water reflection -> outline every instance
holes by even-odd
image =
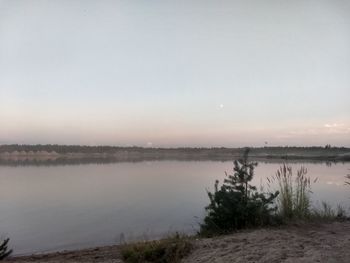
[[[128,162],[76,165],[37,166],[33,165],[21,166],[0,166],[0,233],[9,236],[17,254],[79,248],[118,243],[122,234],[125,239],[152,238],[161,236],[170,231],[178,230],[188,232],[194,232],[204,214],[204,208],[208,202],[205,188],[212,189],[215,179],[223,180],[225,171],[232,172],[232,161],[150,161],[144,160],[140,162]],[[301,165],[307,167],[309,176],[313,179],[318,177],[318,181],[313,186],[313,200],[327,201],[333,205],[340,203],[347,207],[349,200],[349,187],[344,185],[344,177],[348,172],[350,163],[338,163],[330,166],[319,162],[289,162],[295,171]],[[258,186],[266,183],[266,177],[273,175],[281,163],[273,160],[259,162],[253,183]]]

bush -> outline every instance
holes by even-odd
[[[217,234],[221,234],[248,227],[259,226],[271,224],[274,218],[273,213],[276,209],[273,205],[274,200],[278,195],[278,191],[274,193],[259,193],[256,188],[248,183],[253,179],[255,166],[257,166],[257,162],[248,162],[249,149],[246,149],[242,158],[238,160],[234,161],[233,175],[226,175],[227,177],[219,188],[219,180],[216,181],[214,187],[215,189],[213,193],[208,191],[208,195],[210,203],[206,208],[207,214],[204,219],[204,223],[200,225],[200,234],[207,236]]]
[[[9,241],[9,238],[6,239],[0,243],[0,260],[2,260],[9,256],[12,252],[12,248],[11,250],[8,250],[8,246],[7,245]]]
[[[182,258],[189,254],[192,249],[192,245],[188,238],[177,233],[173,236],[165,239],[155,241],[141,242],[130,244],[123,245],[121,248],[122,257],[125,262],[132,263],[150,262],[161,263],[176,263],[180,262]]]

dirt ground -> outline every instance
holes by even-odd
[[[244,231],[230,235],[207,239],[195,239],[193,242],[194,248],[191,254],[183,260],[184,263],[201,262],[213,263],[226,262],[264,262],[268,263],[279,262],[350,262],[350,221],[345,222],[338,222],[318,224],[298,224],[274,228],[268,228]],[[67,252],[54,253],[42,255],[35,255],[8,259],[7,262],[47,262],[51,263],[64,262],[100,262],[117,263],[121,262],[118,245],[98,248]]]

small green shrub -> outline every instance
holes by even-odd
[[[192,244],[187,237],[177,233],[173,236],[165,239],[155,241],[141,242],[130,244],[123,245],[121,248],[121,254],[124,261],[128,263],[155,262],[156,263],[176,263],[180,262],[182,258],[189,254],[192,249]]]
[[[296,176],[293,175],[292,167],[285,164],[283,164],[277,171],[275,176],[268,180],[269,182],[273,181],[277,181],[278,189],[280,194],[277,198],[277,202],[278,212],[281,217],[284,221],[295,219],[307,219],[310,215],[310,207],[311,203],[310,199],[311,189],[311,185],[310,178],[306,176],[307,172],[306,168],[302,167],[298,170]]]
[[[7,247],[9,240],[9,238],[6,239],[0,243],[0,260],[2,260],[9,256],[13,251],[11,250],[13,249],[8,250],[8,245]]]
[[[278,195],[278,191],[274,193],[259,193],[256,187],[251,185],[250,182],[253,178],[254,174],[254,170],[258,163],[248,161],[249,148],[244,153],[243,157],[238,160],[234,161],[233,175],[228,175],[223,184],[219,188],[219,180],[216,181],[214,187],[215,189],[213,193],[208,191],[208,195],[210,203],[206,208],[207,214],[203,222],[200,227],[200,234],[207,236],[211,236],[217,234],[221,234],[248,227],[260,226],[264,225],[271,224],[274,218],[273,213],[276,209],[273,205],[274,200]]]

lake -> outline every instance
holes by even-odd
[[[0,234],[2,238],[10,237],[10,245],[14,250],[14,255],[74,249],[114,244],[123,241],[158,238],[175,231],[194,233],[205,213],[204,208],[208,203],[206,189],[212,189],[215,179],[223,180],[225,171],[232,172],[232,162],[206,161],[154,161],[150,162],[43,166],[0,166]],[[291,163],[294,171],[303,164],[308,170],[308,174],[312,179],[319,178],[312,186],[313,206],[321,205],[319,201],[326,201],[335,206],[341,203],[347,210],[350,205],[350,186],[344,186],[344,176],[349,173],[350,163],[327,164],[323,163]],[[264,185],[268,176],[272,176],[281,164],[280,162],[259,162],[253,184],[258,186]]]

